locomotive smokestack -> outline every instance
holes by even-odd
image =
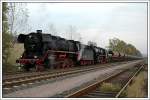
[[[41,34],[42,32],[42,30],[36,30],[38,31],[36,32]]]

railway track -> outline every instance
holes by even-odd
[[[90,85],[86,87],[82,88],[79,90],[71,93],[64,96],[66,98],[80,98],[78,97],[83,98],[115,98],[122,97],[123,95],[123,93],[126,88],[132,81],[135,76],[143,69],[144,65],[143,63],[140,67],[133,67],[133,69],[130,69],[122,71],[119,72],[109,76],[105,78]],[[104,82],[105,83],[117,84],[119,83],[121,87],[119,90],[115,91],[105,91],[100,88]]]
[[[3,82],[3,86],[4,88],[7,87],[11,87],[15,85],[19,85],[25,83],[33,82],[39,80],[49,79],[62,76],[72,74],[83,72],[97,69],[95,68],[90,68],[83,70],[79,69],[79,70],[65,71],[60,72],[52,74],[51,73],[49,74],[45,74],[35,75],[23,77],[18,78],[20,79],[16,78],[6,80]]]
[[[96,67],[86,67],[86,70],[85,67],[81,68],[78,68],[67,70],[56,71],[52,73],[53,72],[47,72],[39,73],[28,75],[17,77],[19,76],[15,77],[7,78],[3,79],[3,84],[2,84],[4,92],[5,91],[11,91],[12,93],[13,88],[26,84],[34,84],[34,82],[39,82],[43,80],[47,80],[56,78],[69,75],[74,74],[81,73],[85,72],[92,71],[99,69],[102,69],[106,67],[110,67],[110,66],[112,67],[116,65],[121,64],[128,63],[126,62],[120,62],[116,63],[106,64],[100,65],[96,65]]]
[[[61,73],[69,71],[82,69],[87,68],[85,69],[90,68],[94,66],[97,67],[98,66],[102,68],[105,67],[114,66],[115,65],[129,63],[127,62],[115,62],[117,63],[104,64],[100,64],[88,66],[81,66],[72,68],[62,69],[58,69],[60,70],[56,69],[50,70],[42,72],[32,72],[18,73],[11,75],[3,75],[3,83],[13,81],[19,80],[25,78],[36,77],[44,75],[54,74],[57,73],[55,74],[60,73]]]
[[[50,81],[53,80],[58,80],[64,77],[68,77],[69,75],[69,77],[73,75],[80,75],[80,74],[89,72],[97,70],[101,70],[106,68],[110,68],[120,64],[125,64],[130,62],[118,62],[116,63],[104,64],[84,67],[72,69],[68,70],[69,69],[62,71],[57,71],[52,73],[50,72],[51,73],[45,72],[44,74],[44,72],[40,74],[27,75],[19,77],[8,78],[4,80],[2,86],[4,95],[5,94],[9,93],[11,92],[21,90],[19,89],[31,88],[32,85],[33,87],[35,83],[36,86],[36,83],[40,85],[43,84],[43,80],[44,82],[44,83],[50,80]]]
[[[34,77],[38,76],[50,74],[58,73],[68,71],[81,69],[85,68],[89,68],[94,66],[98,66],[101,67],[106,66],[106,67],[114,65],[123,64],[130,62],[131,61],[127,61],[123,62],[118,62],[106,64],[100,64],[85,66],[80,66],[72,68],[62,69],[57,70],[59,69],[52,69],[47,71],[41,72],[18,72],[15,74],[10,73],[12,74],[4,74],[3,77],[3,82],[12,81],[18,79],[22,79],[24,77],[28,77],[32,76],[30,77],[36,76]]]

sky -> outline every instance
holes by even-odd
[[[81,41],[86,44],[89,40],[90,41],[96,42],[98,46],[103,47],[105,48],[109,43],[109,39],[115,38],[119,38],[119,39],[131,44],[132,44],[144,54],[147,54],[147,4],[145,3],[28,3],[26,7],[27,7],[29,16],[28,23],[30,23],[31,30],[29,31],[35,31],[39,29],[40,29],[45,33],[51,33],[50,28],[52,24],[54,28],[57,32],[58,33],[54,35],[58,35],[68,39],[70,39],[69,30],[69,26],[73,26],[75,34],[72,35],[73,39],[77,40],[81,40]]]

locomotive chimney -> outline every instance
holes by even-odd
[[[38,31],[36,32],[41,34],[42,32],[42,30],[36,30]]]

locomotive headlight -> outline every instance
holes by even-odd
[[[34,56],[34,58],[37,58],[37,56]]]

